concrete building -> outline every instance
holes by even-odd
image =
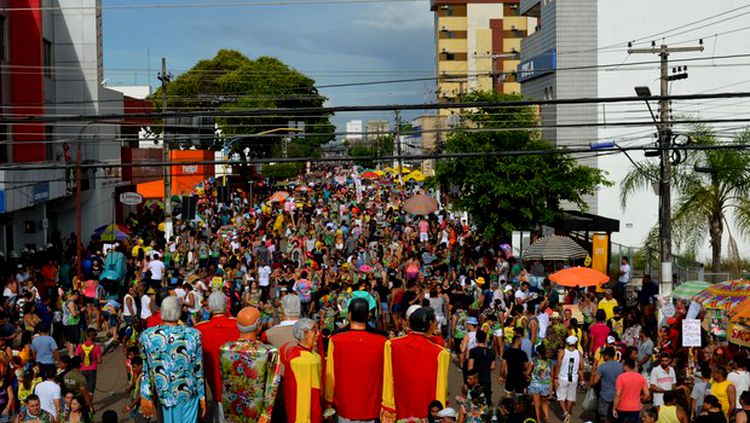
[[[366,139],[369,143],[375,141],[379,138],[384,136],[389,135],[389,122],[386,120],[371,120],[367,121],[366,128]]]
[[[594,99],[598,94],[598,80],[596,66],[598,62],[597,0],[520,0],[520,13],[537,20],[538,24],[521,43],[521,62],[518,67],[517,79],[521,84],[521,91],[524,97],[542,100],[589,97]],[[596,123],[598,119],[596,103],[579,105],[553,105],[540,107],[541,124],[546,127],[542,132],[544,138],[558,146],[586,145],[597,140],[597,127],[578,127],[556,128],[556,125],[587,123]],[[597,213],[597,197],[587,198],[590,213]],[[597,157],[580,158],[582,164],[597,167]]]
[[[346,123],[346,131],[345,140],[352,145],[354,145],[363,139],[362,133],[364,132],[362,120],[351,120]]]
[[[435,15],[435,35],[437,79],[437,98],[440,103],[448,103],[459,102],[464,93],[479,90],[493,90],[504,93],[520,93],[520,86],[515,79],[514,73],[519,63],[519,52],[521,48],[521,41],[535,24],[535,19],[520,15],[519,0],[431,0],[431,9]],[[446,109],[442,114],[450,114]]]
[[[121,183],[119,125],[87,122],[45,122],[3,125],[0,154],[0,251],[18,251],[25,247],[41,248],[56,236],[67,237],[76,229],[75,164],[79,147],[83,163],[113,164],[112,167],[84,171],[82,177],[82,240],[87,242],[94,229],[113,221],[113,196],[115,188]],[[0,0],[0,20],[2,35],[2,64],[6,70],[0,81],[4,114],[40,116],[61,114],[70,115],[91,115],[123,112],[123,94],[102,87],[101,0]],[[41,165],[57,165],[60,169],[37,169]]]

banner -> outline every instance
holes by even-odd
[[[729,341],[737,345],[745,347],[750,347],[750,327],[740,324],[733,324],[730,329],[729,334]]]
[[[682,345],[685,347],[701,347],[701,321],[697,319],[686,319],[682,321]]]
[[[592,243],[591,268],[599,271],[607,275],[609,274],[608,258],[609,238],[609,234],[593,234]],[[597,292],[604,292],[601,285],[597,287]]]

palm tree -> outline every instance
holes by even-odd
[[[712,271],[716,273],[720,268],[722,253],[722,239],[725,229],[730,233],[730,247],[734,247],[734,239],[729,228],[728,216],[731,216],[741,235],[750,235],[750,152],[744,148],[730,149],[723,149],[712,129],[702,124],[693,127],[690,133],[691,145],[705,146],[707,149],[689,150],[681,154],[688,154],[685,162],[672,169],[672,188],[676,196],[672,208],[672,228],[675,244],[679,248],[683,245],[694,252],[708,235],[712,252]],[[629,196],[642,189],[649,189],[652,183],[658,180],[659,170],[658,163],[640,164],[629,172],[621,183],[621,207],[625,207]],[[746,129],[735,137],[731,143],[750,147],[750,130]]]

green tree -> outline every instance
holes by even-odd
[[[601,170],[580,165],[570,156],[563,154],[542,155],[486,156],[440,160],[436,167],[436,182],[459,194],[456,199],[458,207],[469,212],[485,235],[492,238],[507,238],[513,230],[530,229],[540,224],[551,224],[561,216],[560,202],[568,201],[586,210],[584,197],[595,192],[598,186],[608,184]],[[449,153],[512,151],[554,150],[554,146],[540,138],[539,132],[516,128],[536,125],[537,121],[536,109],[529,107],[497,107],[498,103],[521,100],[516,96],[486,92],[467,94],[465,101],[485,101],[492,106],[483,107],[464,113],[464,128],[481,128],[483,131],[458,131],[451,134],[445,143],[445,151]]]
[[[689,150],[684,164],[672,168],[672,187],[677,197],[672,206],[672,223],[673,241],[678,249],[684,247],[693,253],[708,236],[712,253],[712,271],[717,272],[721,269],[722,247],[722,238],[725,230],[729,228],[728,216],[732,216],[741,234],[750,235],[750,155],[745,148],[733,149],[716,149],[719,143],[712,129],[704,125],[696,125],[689,132],[692,145],[707,146],[705,150]],[[655,162],[649,162],[632,169],[621,182],[621,207],[625,208],[630,196],[641,190],[650,189],[652,182],[658,181],[659,165]],[[750,130],[746,130],[735,137],[733,143],[745,146],[750,144]],[[650,240],[652,244],[658,245],[658,226],[651,230]],[[736,243],[730,231],[730,249],[736,250]]]
[[[237,51],[224,49],[219,51],[214,58],[200,61],[189,70],[182,74],[167,86],[169,108],[173,110],[232,110],[322,107],[327,98],[321,95],[315,86],[315,81],[274,58],[262,57],[252,60]],[[281,133],[270,136],[255,137],[251,135],[278,128],[286,128],[290,120],[305,121],[305,138],[293,138],[292,144],[297,144],[302,155],[318,155],[319,146],[333,139],[334,128],[327,114],[314,113],[299,117],[277,116],[221,117],[216,120],[227,140],[238,138],[232,145],[233,150],[244,156],[244,149],[250,148],[250,157],[271,157],[275,146],[285,134]],[[162,94],[160,88],[150,97],[155,107],[161,108]],[[216,145],[217,150],[224,145]]]

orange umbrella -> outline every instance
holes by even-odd
[[[597,286],[609,281],[609,276],[597,270],[585,267],[573,267],[571,268],[563,269],[549,276],[549,279],[559,285],[567,287],[582,287]]]
[[[366,179],[379,179],[380,177],[380,175],[379,175],[373,171],[368,171],[361,174],[361,178]]]
[[[269,201],[272,202],[283,202],[290,196],[289,192],[285,191],[278,191],[276,192],[270,196]]]

